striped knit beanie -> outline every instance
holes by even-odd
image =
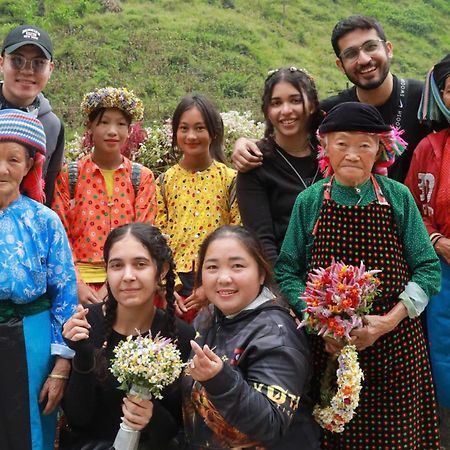
[[[9,141],[16,142],[23,145],[29,149],[33,150],[45,155],[46,151],[46,138],[43,127],[40,121],[31,114],[19,110],[11,109],[0,110],[0,141]]]
[[[42,125],[40,121],[30,114],[19,110],[11,109],[0,110],[0,142],[15,142],[20,144],[30,150],[30,155],[34,158],[34,163],[32,167],[24,178],[20,186],[20,192],[37,201],[43,203],[45,199],[44,188],[44,182],[42,176],[46,150],[46,136]]]

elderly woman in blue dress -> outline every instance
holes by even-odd
[[[76,292],[76,278],[69,245],[63,226],[55,213],[43,205],[42,165],[45,153],[45,134],[41,123],[30,114],[17,110],[1,110],[0,115],[0,337],[0,359],[2,366],[0,373],[0,449],[11,450],[53,450],[56,419],[56,408],[63,394],[70,367],[71,350],[65,345],[61,335],[61,326],[73,313],[77,301]]]

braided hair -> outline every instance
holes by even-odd
[[[104,251],[104,259],[106,264],[108,264],[111,249],[115,243],[123,239],[127,236],[132,236],[140,242],[148,251],[157,269],[156,278],[159,279],[164,270],[168,268],[165,278],[165,296],[167,304],[165,317],[166,321],[162,330],[162,334],[173,339],[177,339],[177,332],[175,322],[175,297],[174,293],[175,281],[175,264],[173,258],[172,252],[165,238],[159,230],[159,229],[149,224],[136,222],[124,225],[113,230],[108,236],[105,242]],[[118,303],[113,294],[108,283],[107,284],[108,296],[104,308],[105,317],[103,324],[103,346],[96,353],[96,373],[98,378],[102,379],[106,377],[108,363],[106,359],[106,348],[112,334],[114,324],[117,317],[117,307]]]

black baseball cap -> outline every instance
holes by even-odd
[[[2,45],[1,54],[5,53],[9,54],[21,47],[27,45],[35,45],[41,49],[47,59],[52,60],[53,48],[51,40],[47,32],[37,27],[30,25],[23,25],[15,28],[8,33]]]

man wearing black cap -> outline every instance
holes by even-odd
[[[43,175],[45,182],[46,204],[50,205],[52,199],[55,179],[62,165],[64,152],[64,127],[59,118],[53,113],[49,102],[42,93],[49,80],[54,68],[53,59],[53,47],[49,35],[43,30],[35,26],[23,25],[15,28],[9,32],[2,45],[0,61],[0,69],[3,74],[3,81],[0,94],[0,109],[13,108],[29,112],[35,115],[42,122],[46,134],[47,146],[46,160],[43,170]]]

